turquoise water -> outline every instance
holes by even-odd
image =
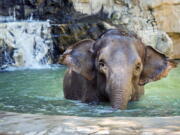
[[[159,81],[148,84],[145,88],[145,94],[140,101],[136,102],[129,103],[128,109],[124,111],[118,110],[113,110],[109,104],[91,105],[82,103],[78,101],[67,100],[63,98],[62,82],[64,74],[65,68],[61,66],[60,68],[56,68],[36,70],[24,70],[4,72],[0,72],[0,110],[7,111],[26,113],[35,113],[48,114],[55,115],[53,114],[64,115],[91,116],[93,117],[116,116],[173,116],[180,115],[180,67],[175,69],[171,71],[168,77],[163,79]]]

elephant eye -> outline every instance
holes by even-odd
[[[136,71],[140,71],[141,67],[141,63],[137,63],[136,66]]]
[[[99,65],[100,67],[104,67],[105,65],[103,60],[99,60]]]

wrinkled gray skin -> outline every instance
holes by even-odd
[[[97,41],[89,40],[84,40],[77,43],[71,47],[69,47],[61,57],[60,62],[68,66],[68,70],[65,74],[64,81],[64,95],[66,99],[80,100],[87,103],[94,102],[96,103],[101,102],[110,102],[113,108],[126,109],[129,101],[133,101],[138,100],[140,96],[144,94],[144,84],[149,82],[158,80],[161,78],[166,76],[170,69],[176,66],[176,65],[172,60],[168,60],[164,55],[156,51],[152,48],[148,46],[144,46],[140,39],[134,34],[114,29],[116,30],[110,30],[103,34]]]

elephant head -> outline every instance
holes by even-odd
[[[90,40],[84,40],[77,43],[73,46],[67,49],[61,58],[61,63],[66,65],[74,71],[80,74],[88,80],[93,80],[97,82],[97,86],[98,90],[103,91],[107,94],[113,108],[126,109],[129,100],[136,100],[138,94],[145,84],[149,82],[158,80],[167,75],[170,69],[176,66],[175,62],[167,58],[162,54],[152,48],[152,47],[144,45],[139,38],[132,34],[125,33],[121,31],[117,30],[110,30],[104,34],[98,39],[96,41]]]

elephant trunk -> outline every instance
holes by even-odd
[[[118,79],[115,77],[112,78],[116,78],[115,81],[111,81],[114,82],[110,84],[110,88],[109,86],[111,92],[110,93],[110,98],[113,109],[114,108],[123,110],[127,108],[128,101],[131,99],[132,91],[132,86],[130,77],[129,80],[126,76],[126,78],[123,77],[119,79],[118,77]]]
[[[121,89],[114,89],[116,90],[112,90],[111,99],[111,103],[113,108],[119,109],[123,110],[127,108],[127,105],[129,100],[129,96],[127,92],[127,90]]]

